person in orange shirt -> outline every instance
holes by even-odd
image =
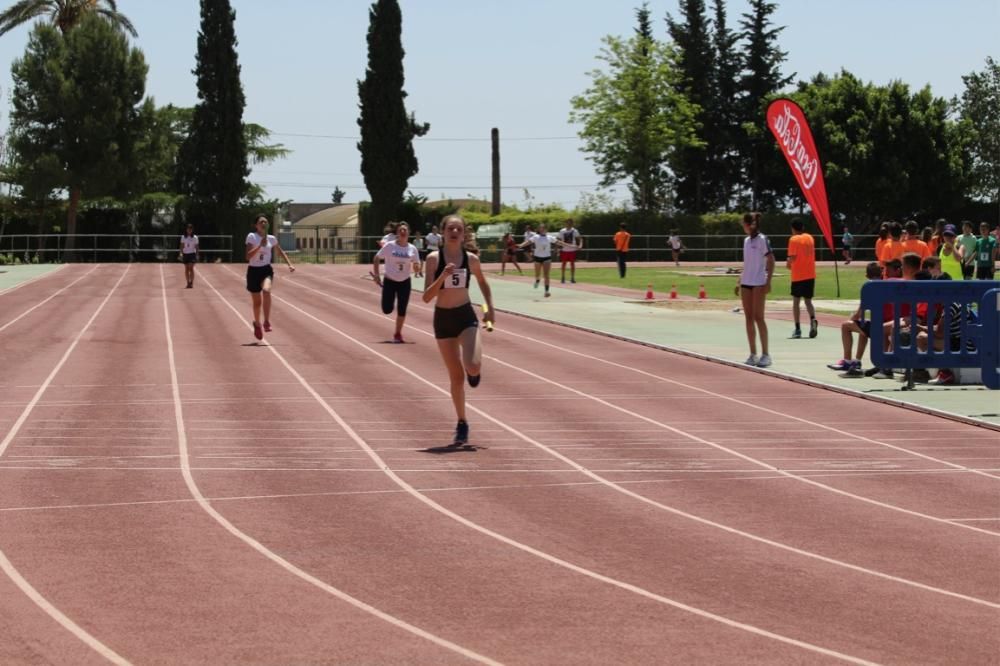
[[[882,246],[881,252],[879,259],[883,266],[895,259],[900,259],[904,253],[904,247],[901,239],[902,235],[902,225],[896,221],[889,224],[889,237]]]
[[[620,278],[624,278],[626,274],[626,262],[631,235],[627,230],[627,224],[623,222],[619,224],[620,230],[614,236],[614,240],[616,252],[616,256]]]
[[[875,259],[884,270],[885,266],[881,259],[882,250],[889,237],[889,226],[887,222],[883,222],[879,228],[877,240],[875,242]]]
[[[918,255],[922,259],[931,255],[930,250],[925,242],[921,240],[921,236],[919,227],[916,221],[911,220],[907,222],[905,227],[907,238],[902,244],[903,248],[903,253],[913,253]]]
[[[804,299],[810,322],[809,338],[815,338],[818,334],[818,325],[812,300],[814,295],[816,275],[815,254],[815,242],[812,235],[804,231],[804,222],[800,219],[796,219],[791,222],[792,235],[789,240],[786,265],[791,270],[791,294],[793,298],[793,316],[795,328],[791,337],[797,339],[802,337],[800,322],[800,300]]]

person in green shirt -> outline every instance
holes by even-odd
[[[994,267],[998,252],[997,247],[997,239],[990,234],[989,225],[985,222],[980,224],[981,237],[977,239],[975,251],[976,273],[976,279],[987,280],[992,280],[994,275]]]
[[[975,271],[975,251],[977,239],[973,232],[973,224],[969,221],[963,221],[962,226],[963,234],[957,238],[956,244],[959,248],[959,252],[962,263],[962,279],[969,280],[973,279]]]

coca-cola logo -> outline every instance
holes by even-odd
[[[802,128],[798,118],[792,114],[792,108],[787,104],[783,104],[782,109],[783,113],[775,115],[772,120],[774,133],[777,138],[793,169],[798,173],[801,186],[805,189],[811,189],[820,171],[818,157],[811,155],[801,140]]]

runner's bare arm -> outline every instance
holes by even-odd
[[[469,265],[471,270],[475,276],[486,305],[484,309],[484,321],[491,323],[495,323],[495,317],[491,290],[483,272],[479,258],[474,255],[469,255]]]
[[[275,248],[288,265],[290,272],[294,272],[295,268],[292,264],[288,256],[280,245],[274,245]]]

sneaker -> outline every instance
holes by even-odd
[[[928,383],[936,385],[953,385],[957,382],[954,373],[948,369],[941,369],[938,373],[937,377],[929,382]]]
[[[865,371],[864,372],[864,376],[867,377],[872,377],[879,372],[880,372],[880,369],[876,367],[872,367]]]
[[[758,362],[758,357],[754,354],[752,354],[743,362],[747,365],[756,366]]]
[[[459,420],[456,427],[453,439],[452,446],[460,446],[468,444],[469,430],[469,426],[467,422],[463,420]]]
[[[849,369],[853,364],[849,359],[842,359],[834,363],[828,364],[827,367],[832,370],[845,371]]]
[[[470,386],[474,388],[480,384],[481,378],[481,372],[479,375],[475,375],[467,374],[467,379]]]
[[[263,336],[263,330],[259,322],[255,321],[253,322],[254,336],[257,340],[262,340]]]
[[[398,344],[402,344],[405,342],[400,333],[395,333],[393,336],[393,343]]]
[[[270,332],[273,330],[269,321],[265,320],[263,324],[263,328],[264,332]]]
[[[575,279],[571,279],[570,281],[573,285],[574,283],[575,285],[576,281]]]
[[[789,337],[792,339],[800,339],[802,338],[802,334],[800,329],[795,329],[791,336]]]
[[[840,374],[839,377],[844,378],[860,378],[865,376],[865,374],[862,370],[860,362],[857,362],[857,364],[853,364],[845,370],[847,371]]]
[[[923,383],[928,383],[930,380],[930,372],[926,369],[919,368],[913,370],[912,374],[912,378],[914,382]]]
[[[811,319],[810,325],[809,338],[816,338],[818,335],[818,321],[815,319]]]
[[[566,280],[565,279],[561,279],[561,283],[564,284],[566,283]]]
[[[762,368],[771,366],[772,362],[771,358],[768,354],[764,354],[760,356],[760,357],[757,363],[757,367],[762,367]]]
[[[878,379],[893,379],[894,377],[893,371],[890,369],[877,369],[875,373],[872,376],[873,378]]]
[[[538,280],[537,279],[534,283],[534,288],[536,288],[537,289],[539,287],[540,281]]]
[[[547,298],[551,296],[551,294],[548,289],[546,289],[544,294],[544,298],[545,296]]]

